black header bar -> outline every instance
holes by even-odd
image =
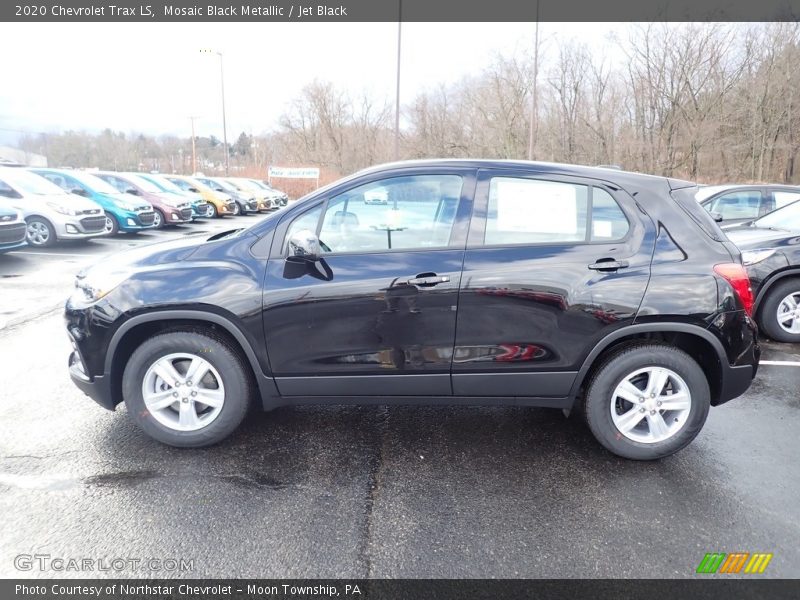
[[[330,0],[177,0],[162,2],[147,0],[4,0],[0,5],[0,21],[33,22],[344,22],[397,22],[401,15],[404,22],[500,22],[537,21],[556,22],[752,21],[797,21],[800,17],[800,0]]]

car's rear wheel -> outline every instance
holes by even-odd
[[[161,334],[149,339],[136,349],[125,367],[122,383],[123,397],[129,413],[138,426],[150,436],[165,444],[181,447],[200,447],[215,444],[230,435],[240,424],[247,413],[252,393],[251,377],[240,354],[224,340],[212,334],[189,331],[175,331]]]
[[[119,230],[119,226],[117,221],[115,217],[106,211],[105,216],[106,223],[105,224],[105,230],[106,234],[111,235],[116,235]]]
[[[776,284],[769,292],[760,310],[760,324],[765,333],[772,339],[776,341],[794,343],[800,342],[800,279],[792,278]]]
[[[660,344],[637,344],[610,355],[597,369],[587,388],[584,400],[584,413],[590,429],[598,441],[610,451],[622,457],[639,460],[652,460],[671,455],[689,444],[698,434],[706,420],[710,405],[710,394],[708,382],[701,368],[688,354],[677,348]]]
[[[56,236],[55,229],[49,221],[41,217],[31,217],[26,220],[27,226],[26,234],[28,243],[33,246],[42,247],[52,246],[56,241]]]

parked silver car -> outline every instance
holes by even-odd
[[[9,203],[21,212],[27,225],[27,240],[30,245],[40,247],[52,245],[58,240],[69,239],[82,239],[106,235],[106,219],[103,210],[97,203],[75,194],[70,194],[42,177],[19,168],[0,167],[0,196],[9,199]]]

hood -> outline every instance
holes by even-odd
[[[747,249],[765,247],[770,247],[780,241],[800,236],[799,232],[795,232],[784,230],[777,230],[748,226],[739,226],[724,230],[725,235],[737,246],[741,249]]]
[[[65,192],[60,194],[29,194],[25,195],[24,199],[18,201],[20,208],[24,207],[28,210],[32,209],[36,206],[44,206],[48,204],[54,204],[80,211],[95,210],[103,212],[102,207],[94,201],[76,194],[70,194]],[[30,203],[31,199],[37,204]]]
[[[190,256],[200,247],[207,243],[212,243],[237,230],[230,230],[209,236],[201,233],[188,236],[184,238],[149,244],[117,253],[111,258],[107,258],[90,266],[82,272],[97,269],[113,271],[120,271],[129,268],[140,268],[157,267],[184,260]],[[253,235],[248,233],[242,233],[242,235]]]

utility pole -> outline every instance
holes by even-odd
[[[197,172],[196,155],[196,146],[195,125],[194,127],[195,119],[200,118],[196,116],[190,116],[189,118],[191,122],[191,135],[192,157],[192,176]]]
[[[225,106],[224,76],[223,61],[223,56],[222,52],[208,49],[201,49],[200,53],[214,53],[219,57],[220,65],[221,97],[222,108],[223,130],[224,155],[225,167],[225,176],[229,176],[229,151],[227,139],[226,113]]]
[[[533,77],[531,99],[529,133],[528,160],[533,160],[535,155],[534,151],[535,137],[535,125],[537,113],[537,88],[539,55],[539,0],[536,0],[536,16],[535,31],[534,54]]]
[[[399,147],[400,125],[400,89],[401,67],[401,50],[402,28],[402,0],[398,0],[399,4],[397,43],[397,55],[396,78],[396,97],[395,118],[394,141],[394,160],[399,160]]]

